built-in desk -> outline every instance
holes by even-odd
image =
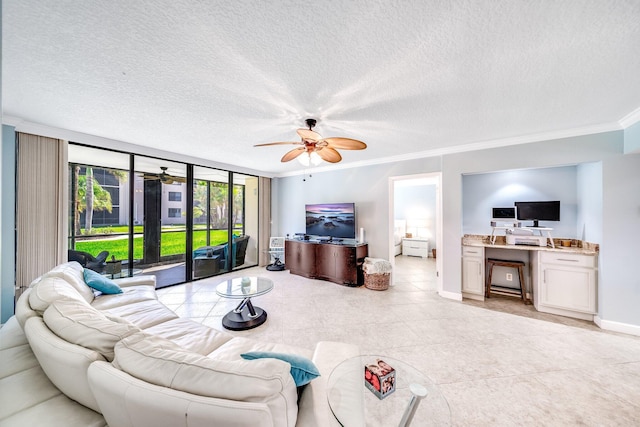
[[[462,240],[462,297],[484,301],[485,279],[485,272],[488,258],[523,261],[528,266],[525,270],[525,287],[528,299],[532,299],[535,307],[539,311],[562,315],[592,321],[597,311],[597,276],[599,245],[572,240],[572,247],[563,247],[560,243],[562,239],[555,239],[555,247],[548,247],[517,245],[507,245],[504,236],[498,236],[492,245],[492,236],[472,235],[465,235]],[[500,280],[500,271],[494,271],[493,280]]]

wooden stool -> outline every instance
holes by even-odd
[[[489,266],[489,272],[486,285],[485,292],[485,298],[489,298],[490,296],[492,284],[492,272],[494,266],[499,266],[511,268],[514,268],[518,270],[518,274],[520,289],[520,295],[522,299],[524,304],[531,304],[531,302],[527,299],[526,294],[526,288],[524,280],[523,268],[525,265],[525,263],[521,261],[503,260],[493,259],[489,258],[487,261]],[[509,293],[509,291],[505,291],[505,293]]]

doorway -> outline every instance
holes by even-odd
[[[395,272],[396,256],[402,256],[402,249],[408,247],[409,241],[416,244],[415,252],[409,252],[413,255],[424,256],[426,251],[427,259],[432,262],[435,257],[435,273],[438,293],[443,290],[442,263],[441,257],[437,257],[438,249],[442,247],[442,230],[441,172],[389,177],[389,259]],[[428,244],[428,251],[424,246]]]

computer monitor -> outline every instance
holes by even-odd
[[[518,221],[533,220],[533,227],[539,227],[539,221],[560,221],[560,201],[535,201],[533,202],[515,202]]]

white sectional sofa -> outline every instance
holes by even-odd
[[[238,426],[336,426],[327,403],[325,386],[330,372],[341,361],[359,354],[358,348],[347,343],[319,342],[314,351],[281,344],[268,343],[231,335],[178,316],[157,300],[153,275],[115,280],[124,292],[112,295],[99,294],[86,285],[80,264],[71,262],[60,265],[36,280],[18,301],[15,316],[0,329],[0,352],[2,356],[0,384],[0,426],[42,425],[87,426]],[[272,357],[246,361],[240,355],[251,351],[272,352],[302,356],[313,361],[322,375],[297,390],[287,362]],[[363,408],[354,407],[354,416],[361,412]]]

